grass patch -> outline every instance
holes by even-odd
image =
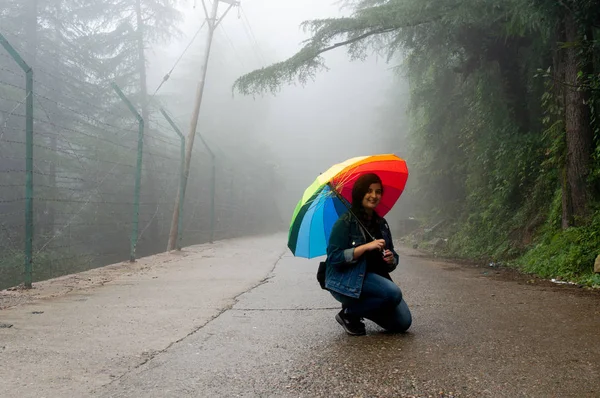
[[[560,212],[549,212],[547,221],[536,232],[532,244],[526,246],[519,244],[522,233],[510,237],[510,229],[517,230],[516,226],[524,222],[510,219],[504,226],[500,224],[495,228],[474,218],[462,223],[453,223],[438,231],[435,236],[448,237],[448,244],[441,248],[432,247],[432,242],[420,241],[419,248],[441,257],[452,259],[474,260],[484,262],[489,261],[500,262],[504,265],[546,279],[554,278],[571,281],[582,285],[600,287],[600,274],[594,274],[594,261],[600,253],[600,211],[597,211],[586,226],[569,228],[562,231],[558,222],[550,222],[550,220],[560,220]]]
[[[559,277],[587,285],[600,285],[600,274],[593,274],[594,261],[600,253],[600,212],[595,214],[591,223],[584,227],[575,227],[564,230],[551,230],[541,235],[536,244],[515,262],[519,268],[526,272],[532,273],[544,278]]]

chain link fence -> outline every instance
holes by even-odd
[[[18,38],[8,36],[7,41],[33,69],[33,90],[28,93],[25,72],[8,51],[0,46],[0,289],[30,281],[34,282],[128,260],[135,240],[135,256],[142,257],[166,251],[173,211],[181,176],[181,139],[153,104],[150,110],[144,133],[139,204],[134,193],[138,162],[138,122],[108,83],[89,76],[55,68],[48,64],[36,65]],[[274,211],[274,196],[266,193],[273,182],[270,171],[254,159],[229,158],[216,148],[214,158],[196,141],[183,208],[182,245],[186,246],[221,239],[281,229],[281,221]],[[33,133],[31,143],[27,139],[27,118],[33,121]],[[132,237],[134,214],[139,211],[138,232]],[[27,167],[28,147],[32,150],[31,171]],[[132,94],[132,102],[139,110],[139,100]],[[27,198],[32,199],[33,210],[28,212]],[[33,102],[30,110],[27,100],[31,95]],[[29,238],[32,244],[28,250],[26,243]]]

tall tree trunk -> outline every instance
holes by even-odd
[[[504,40],[496,44],[494,56],[498,63],[500,68],[500,73],[503,81],[504,91],[509,108],[518,127],[521,134],[525,134],[529,132],[530,128],[530,114],[529,114],[527,85],[519,58],[519,51],[522,46],[521,40],[517,38]]]
[[[577,225],[588,215],[588,202],[589,196],[587,179],[591,164],[593,133],[591,126],[590,108],[588,104],[589,94],[580,84],[578,73],[583,66],[585,70],[585,62],[580,56],[580,50],[575,44],[582,39],[572,12],[565,9],[564,17],[565,35],[566,42],[572,44],[565,49],[564,65],[565,79],[565,121],[567,154],[566,159],[566,175],[568,192],[567,192],[573,212],[572,224]]]
[[[565,57],[564,50],[556,48],[553,55],[553,92],[560,110],[562,110],[560,115],[561,121],[561,128],[564,128],[565,122],[565,87],[563,83],[565,80]],[[561,226],[564,230],[573,224],[573,210],[571,201],[570,188],[567,177],[566,162],[562,160],[559,178],[561,189],[561,203],[562,209]],[[556,42],[561,43],[566,42],[565,33],[565,27],[564,20],[561,18],[556,27]],[[566,147],[566,142],[562,142],[564,143]]]
[[[144,49],[144,26],[141,2],[143,0],[136,0],[135,6],[137,27],[136,37],[138,52],[138,70],[140,78],[140,87],[141,99],[142,117],[144,121],[144,134],[145,150],[143,162],[146,170],[151,170],[150,165],[156,163],[154,157],[147,149],[151,147],[152,140],[148,133],[150,131],[149,124],[149,108],[147,86],[146,63]],[[155,247],[160,244],[159,239],[159,223],[157,217],[150,218],[149,235],[150,247]],[[146,173],[145,183],[148,189],[147,190],[149,197],[151,203],[155,203],[159,206],[157,198],[154,176],[150,173]]]

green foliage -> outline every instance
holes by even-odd
[[[156,43],[162,43],[180,35],[179,25],[183,20],[183,15],[175,8],[179,0],[78,0],[82,4],[73,5],[72,11],[78,20],[79,35],[74,39],[75,44],[84,51],[86,63],[94,69],[104,78],[116,79],[120,86],[125,89],[131,85],[139,87],[139,39],[143,41],[144,47]]]
[[[355,10],[351,17],[335,18],[307,21],[302,26],[306,32],[312,35],[299,52],[285,61],[252,72],[237,79],[234,85],[234,89],[244,94],[255,94],[267,92],[275,93],[281,85],[298,81],[304,84],[314,77],[316,73],[327,68],[321,54],[339,47],[346,46],[351,59],[361,59],[369,49],[386,48],[388,57],[392,57],[401,45],[412,42],[412,32],[410,28],[416,27],[425,31],[437,27],[432,23],[437,22],[444,27],[449,24],[464,23],[480,18],[495,7],[482,0],[449,0],[425,1],[403,0],[373,1],[368,0],[355,3]]]
[[[473,0],[348,0],[343,3],[353,11],[349,17],[305,22],[304,26],[311,35],[302,49],[288,60],[239,78],[234,88],[245,94],[276,91],[280,85],[297,80],[304,83],[325,67],[322,53],[346,45],[350,59],[360,59],[370,50],[384,52],[391,58],[401,53],[404,61],[400,71],[407,77],[410,88],[410,131],[406,158],[411,168],[411,191],[404,194],[414,206],[411,213],[433,224],[446,219],[445,235],[449,237],[448,254],[470,257],[508,259],[523,258],[526,269],[546,276],[555,275],[575,276],[585,274],[594,248],[600,247],[597,236],[598,217],[579,228],[561,231],[563,219],[569,212],[570,192],[562,192],[567,178],[567,140],[578,132],[565,132],[567,109],[565,91],[578,89],[589,92],[590,121],[580,114],[579,124],[591,123],[595,134],[593,167],[586,171],[591,188],[590,207],[600,204],[600,125],[598,121],[600,101],[599,57],[596,22],[600,11],[593,1],[573,2],[506,0],[493,2]],[[575,48],[579,70],[576,86],[566,84],[561,73],[566,70],[565,51]],[[565,13],[570,13],[577,25],[579,40],[565,43],[557,27],[566,26]],[[390,95],[390,102],[399,103],[398,97]],[[579,164],[589,164],[584,158]]]
[[[584,227],[575,227],[564,230],[548,228],[537,243],[518,261],[519,266],[526,271],[547,278],[561,276],[571,280],[588,281],[592,283],[598,278],[592,275],[595,258],[600,254],[600,212],[596,212],[590,224]]]

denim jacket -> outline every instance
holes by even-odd
[[[357,221],[351,213],[347,212],[337,220],[332,229],[327,249],[326,272],[326,278],[325,285],[326,289],[354,298],[359,298],[367,268],[366,260],[364,255],[354,261],[354,248],[366,243],[369,241],[363,232]],[[394,248],[390,231],[387,223],[384,218],[381,227],[382,238],[386,241],[386,248],[392,251],[395,260],[393,265],[389,265],[388,272],[393,271],[397,266],[399,257]]]

